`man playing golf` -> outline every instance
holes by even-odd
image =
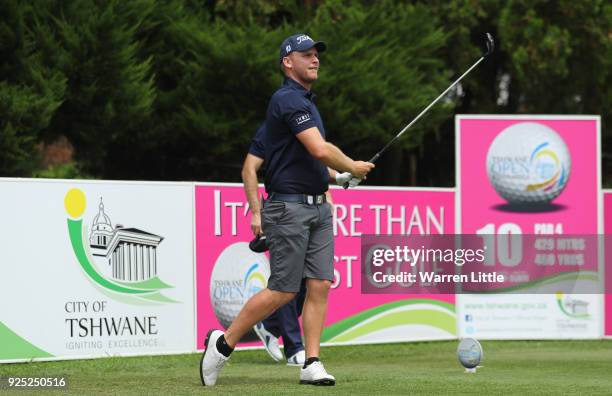
[[[296,297],[263,320],[255,325],[253,329],[262,342],[269,355],[277,362],[284,358],[283,353],[280,348],[279,339],[282,336],[288,366],[303,366],[305,362],[305,352],[302,340],[301,327],[299,321],[302,312],[306,291],[305,287],[302,287]],[[257,173],[264,164],[265,152],[264,140],[265,136],[265,121],[258,129],[252,140],[248,153],[243,163],[242,176],[245,191],[251,214],[251,229],[256,237],[262,236],[261,211],[258,189],[258,180]]]
[[[280,48],[280,60],[285,79],[283,86],[276,91],[269,102],[266,118],[265,157],[266,164],[265,185],[268,196],[261,214],[263,231],[269,240],[271,273],[268,283],[268,287],[251,298],[225,333],[219,330],[209,330],[205,343],[206,349],[201,360],[201,378],[204,385],[210,386],[215,384],[219,373],[240,338],[257,323],[291,300],[300,289],[301,279],[306,278],[307,292],[302,314],[305,339],[306,361],[300,372],[300,384],[335,385],[335,378],[327,372],[319,359],[320,339],[325,319],[328,293],[333,277],[333,234],[331,205],[325,199],[329,179],[327,167],[351,173],[355,179],[363,179],[375,165],[361,161],[353,161],[335,146],[325,141],[325,132],[321,117],[313,101],[314,96],[309,90],[318,76],[319,61],[318,54],[326,49],[324,42],[316,42],[304,34],[296,34],[285,39]]]
[[[303,366],[305,362],[305,351],[303,346],[299,316],[301,316],[306,292],[304,281],[301,288],[294,299],[281,307],[264,320],[256,324],[253,329],[262,342],[269,355],[277,362],[284,358],[283,353],[280,348],[279,339],[282,336],[288,366]],[[258,180],[257,173],[264,164],[265,152],[264,142],[266,130],[264,122],[256,131],[243,164],[242,173],[244,188],[251,214],[251,229],[256,238],[263,236],[261,221],[261,210],[258,189]],[[352,175],[347,172],[340,174],[328,167],[329,177],[329,182],[342,186],[348,182],[352,188],[358,184],[358,180],[351,181]],[[329,189],[326,193],[326,200],[333,205]],[[253,251],[261,251],[257,249]]]

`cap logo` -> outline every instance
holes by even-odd
[[[291,45],[288,45],[285,47],[285,50],[288,54],[291,50]]]
[[[299,45],[300,44],[304,41],[314,41],[307,35],[301,35],[296,38],[296,39]]]

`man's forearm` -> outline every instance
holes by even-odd
[[[353,169],[353,165],[354,161],[347,156],[337,147],[329,142],[325,142],[325,153],[320,159],[324,164],[333,169],[345,172],[351,172]]]
[[[251,212],[254,214],[260,214],[260,203],[258,195],[258,181],[256,172],[248,171],[243,171],[242,175],[244,186],[245,193],[250,207]]]

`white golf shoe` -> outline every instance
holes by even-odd
[[[335,377],[327,373],[323,365],[320,361],[316,361],[307,366],[306,368],[302,368],[300,374],[300,384],[305,384],[327,386],[331,386],[335,385]]]
[[[279,339],[267,330],[264,326],[262,322],[258,322],[253,328],[255,332],[262,341],[267,352],[273,360],[277,361],[277,362],[281,361],[284,357],[283,353],[280,348],[279,343]]]
[[[287,365],[290,366],[303,366],[305,362],[305,350],[301,350],[296,353],[287,359]]]
[[[205,350],[202,356],[200,364],[200,375],[203,386],[214,386],[217,380],[219,373],[230,357],[226,357],[217,350],[216,343],[220,336],[224,334],[221,330],[210,330],[206,337],[205,346]]]

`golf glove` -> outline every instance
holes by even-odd
[[[343,172],[345,173],[337,173],[336,176],[336,184],[340,186],[344,186],[347,182],[349,183],[349,187],[355,187],[360,184],[362,180],[354,177],[353,176],[352,174],[348,172]]]

